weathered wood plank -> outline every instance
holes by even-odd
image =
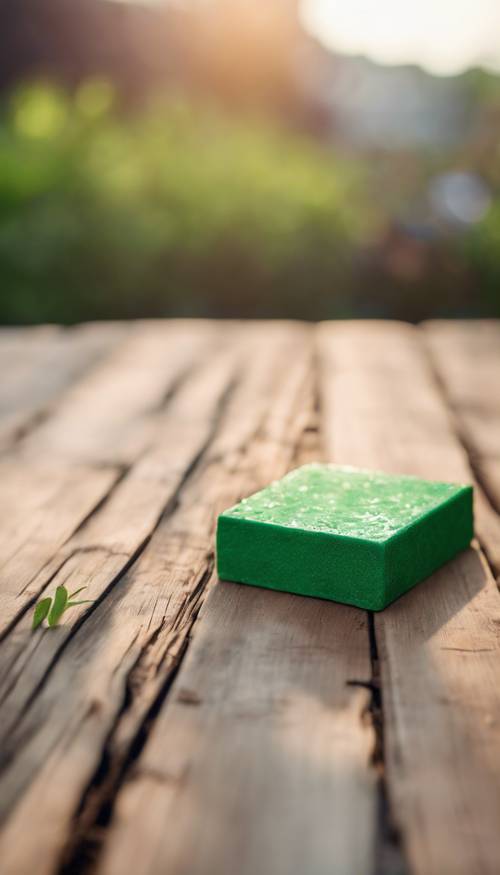
[[[174,501],[186,475],[209,439],[217,409],[229,385],[234,358],[223,355],[218,362],[215,358],[210,372],[204,371],[188,380],[183,391],[169,406],[158,429],[156,442],[115,489],[101,510],[93,514],[85,525],[61,547],[48,568],[44,568],[23,595],[29,599],[33,593],[50,594],[57,585],[64,584],[72,591],[86,585],[86,598],[98,600],[126,569],[136,553],[143,548],[168,505]],[[0,734],[3,763],[16,753],[17,747],[15,728],[20,718],[81,620],[93,610],[85,604],[68,617],[68,622],[54,633],[30,634],[30,617],[23,618],[0,646],[0,660],[4,668],[4,675],[0,684],[2,719]],[[11,802],[4,783],[0,813],[4,812]],[[21,769],[16,763],[15,779],[16,791],[20,783]]]
[[[366,615],[346,607],[221,582],[214,587],[170,702],[156,723],[150,741],[135,770],[133,782],[123,789],[100,873],[120,873],[127,864],[139,873],[238,873],[271,872],[275,875],[295,873],[369,872],[373,860],[375,813],[374,774],[368,767],[373,741],[369,724],[362,721],[367,692],[345,685],[353,674],[368,678]]]
[[[52,458],[98,464],[127,465],[134,461],[147,445],[155,429],[155,416],[167,403],[172,392],[184,377],[222,337],[213,324],[201,321],[172,320],[165,321],[134,323],[125,343],[120,344],[115,352],[64,394],[53,414],[23,441],[22,449],[26,457],[39,459],[48,455]]]
[[[349,821],[356,826],[358,860],[366,859],[371,849],[373,822],[373,775],[366,766],[373,740],[370,728],[361,721],[368,695],[362,689],[344,687],[354,671],[366,680],[370,670],[365,617],[354,610],[332,605],[325,616],[320,603],[267,593],[266,608],[251,589],[213,584],[211,607],[199,628],[208,638],[193,637],[189,689],[183,689],[183,669],[173,687],[175,705],[168,699],[153,737],[136,764],[136,778],[124,792],[105,865],[114,868],[133,821],[136,848],[148,839],[151,820],[160,810],[150,794],[152,776],[146,762],[172,740],[183,737],[178,760],[191,763],[192,783],[161,778],[158,784],[163,806],[171,803],[173,783],[182,795],[184,815],[178,839],[175,823],[171,823],[172,848],[160,838],[168,832],[163,822],[150,853],[159,855],[160,871],[170,871],[183,834],[193,871],[216,871],[222,855],[227,871],[266,871],[260,865],[250,870],[250,862],[283,860],[280,871],[304,873],[303,860],[321,865],[313,871],[331,871],[331,848],[339,860],[352,843],[342,832]],[[0,780],[0,792],[18,800],[6,823],[0,847],[5,872],[28,870],[35,865],[39,874],[52,872],[66,844],[70,870],[75,849],[69,840],[113,794],[113,788],[147,726],[147,715],[164,700],[202,601],[212,565],[214,514],[220,509],[288,468],[304,426],[302,415],[311,402],[310,359],[307,328],[279,325],[249,328],[247,345],[238,336],[233,341],[247,363],[218,419],[216,434],[143,553],[125,577],[108,591],[96,610],[75,617],[62,657],[50,666],[13,733],[10,756]],[[214,832],[201,857],[191,837],[204,829],[208,815]],[[304,785],[311,794],[315,816],[304,819]],[[22,797],[16,796],[14,784],[22,774],[29,779]],[[209,809],[197,807],[197,789],[210,799]],[[218,626],[212,654],[205,653],[214,623]],[[151,871],[147,854],[136,867],[138,873]],[[193,405],[186,405],[183,424],[191,423]],[[239,821],[238,841],[232,841],[230,825]],[[203,707],[195,705],[197,688],[203,688]],[[215,765],[211,771],[202,766],[200,753]],[[331,803],[336,804],[340,821],[332,823]],[[205,655],[214,663],[214,689]],[[104,775],[97,769],[104,748]],[[57,707],[64,690],[65,708]],[[35,815],[43,808],[43,823]],[[198,735],[201,718],[204,739]]]
[[[478,507],[478,534],[485,548],[498,580],[500,582],[500,467],[500,321],[430,322],[424,325],[424,337],[428,346],[437,375],[452,411],[459,436],[467,448],[473,469],[487,497]],[[496,513],[491,514],[491,508],[495,509]]]
[[[417,875],[493,875],[498,871],[500,806],[500,681],[499,646],[500,600],[489,569],[476,550],[471,549],[374,618],[379,649],[384,705],[387,775],[394,816],[401,828],[412,871]],[[330,456],[339,462],[462,482],[471,478],[468,461],[452,429],[450,417],[437,388],[418,330],[401,324],[379,323],[343,323],[321,327],[324,413]]]
[[[18,614],[37,596],[33,583],[43,568],[49,576],[47,564],[57,551],[113,487],[119,477],[119,470],[110,466],[100,468],[83,465],[58,464],[54,461],[28,464],[14,463],[10,460],[1,460],[0,465],[0,476],[2,483],[2,507],[0,529],[0,637],[4,636]]]
[[[1,632],[13,618],[3,602],[4,588],[2,581],[9,580],[8,587],[14,597],[25,587],[31,576],[50,556],[53,549],[65,540],[108,490],[117,477],[117,470],[96,470],[62,464],[60,458],[28,461],[24,458],[16,462],[16,451],[7,451],[51,414],[51,410],[61,394],[114,350],[130,329],[121,323],[96,323],[65,330],[52,326],[24,329],[3,329],[0,333],[0,369],[7,377],[0,385],[0,448],[3,452],[0,464],[0,477],[2,484],[2,503],[0,509],[0,553],[1,557],[0,588]]]
[[[3,329],[0,333],[0,371],[5,377],[0,384],[0,450],[4,450],[29,428],[36,424],[47,412],[47,408],[61,392],[109,353],[118,342],[125,337],[129,329],[124,323],[93,323],[70,329],[62,329],[51,326],[22,329]]]
[[[2,513],[4,525],[0,526],[0,631],[5,632],[16,616],[38,594],[33,582],[40,572],[48,578],[46,565],[59,548],[106,495],[123,473],[146,449],[162,426],[163,408],[180,383],[218,340],[216,330],[203,323],[159,323],[137,323],[115,351],[60,397],[50,416],[29,433],[1,463],[1,472],[7,487]]]
[[[349,680],[370,681],[371,669],[366,615],[352,608],[220,582],[214,585],[203,609],[188,654],[141,757],[136,762],[132,781],[121,791],[99,872],[109,874],[122,871],[126,861],[138,873],[171,873],[262,872],[285,873],[368,872],[373,860],[376,803],[375,772],[368,766],[374,743],[373,730],[366,713],[370,696],[364,687],[347,685]],[[251,446],[246,459],[235,459],[234,473],[240,494],[246,494],[281,473],[292,463],[291,447],[269,466],[267,447],[251,480],[245,470],[255,454]],[[281,405],[274,404],[273,419],[283,442],[297,431],[297,410],[283,411],[286,394]]]

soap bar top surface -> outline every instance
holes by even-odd
[[[302,466],[226,511],[223,516],[269,524],[371,541],[384,542],[408,525],[425,515],[462,491],[464,487],[458,484],[429,481],[410,476],[401,476],[343,466],[317,463]]]

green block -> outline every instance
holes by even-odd
[[[221,514],[217,525],[217,561],[219,578],[227,580],[343,602],[371,610],[381,610],[468,546],[473,534],[472,487],[332,465],[311,464],[299,468]]]

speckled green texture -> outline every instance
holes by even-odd
[[[468,546],[473,534],[472,487],[424,480],[414,477],[393,475],[341,466],[314,464],[297,469],[219,516],[217,531],[217,557],[219,578],[339,601],[374,610],[381,609]]]

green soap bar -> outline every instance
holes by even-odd
[[[221,514],[217,525],[217,553],[218,575],[222,579],[343,602],[371,610],[382,609],[468,546],[473,534],[472,487],[332,465],[310,464],[297,469]]]

